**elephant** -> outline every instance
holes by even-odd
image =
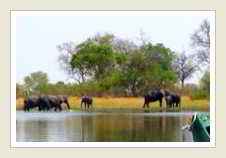
[[[179,109],[181,105],[180,104],[181,100],[179,95],[174,95],[174,99],[175,101],[176,107],[179,107]]]
[[[162,92],[160,91],[154,91],[149,95],[145,95],[144,98],[144,103],[143,107],[144,109],[147,105],[147,108],[149,108],[149,103],[152,102],[159,101],[160,105],[160,109],[162,106],[162,98],[164,97]]]
[[[38,102],[39,98],[38,96],[30,96],[24,99],[24,111],[29,111],[31,109],[39,106]]]
[[[24,111],[29,111],[31,109],[38,107],[39,112],[40,111],[43,110],[47,110],[47,112],[50,108],[50,105],[47,97],[45,96],[28,96],[28,97],[24,99]]]
[[[174,107],[175,104],[175,106],[180,108],[180,104],[181,100],[179,95],[171,93],[167,91],[165,91],[165,96],[166,106],[169,107]]]
[[[46,96],[48,100],[50,106],[50,110],[52,108],[56,108],[53,110],[58,111],[56,110],[62,111],[61,103],[62,103],[61,99],[57,96],[49,95],[47,96]]]
[[[44,104],[48,106],[48,102],[49,104],[50,109],[54,108],[55,111],[60,110],[58,111],[62,111],[62,109],[61,104],[64,103],[66,104],[68,109],[70,110],[70,106],[68,100],[69,99],[65,96],[60,96],[48,95],[46,96],[47,98],[46,102],[45,100],[46,104]]]
[[[39,96],[38,105],[39,103],[38,108],[39,106],[39,111],[43,111],[41,110],[45,111],[45,110],[49,111],[52,107],[51,103],[50,102],[49,97],[45,95],[41,95],[43,96]]]
[[[167,96],[165,96],[166,107],[169,108],[173,107],[173,96],[169,95]]]
[[[85,109],[91,107],[89,106],[93,107],[93,101],[92,97],[87,96],[83,96],[81,99],[81,110],[82,108],[83,102],[85,106]]]
[[[68,109],[70,109],[70,104],[69,106],[68,98],[65,96],[59,96],[47,95],[43,95],[41,96],[34,96],[28,97],[28,98],[24,100],[24,111],[28,111],[32,108],[38,107],[39,112],[40,111],[45,110],[49,111],[50,109],[55,108],[54,110],[57,111],[57,110],[62,111],[62,109],[61,104],[63,103],[67,104]]]
[[[56,96],[59,98],[60,102],[60,104],[65,103],[67,106],[68,110],[70,110],[70,106],[68,101],[68,97],[66,96],[65,96],[59,95],[61,96]]]

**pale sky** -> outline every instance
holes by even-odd
[[[154,43],[162,43],[167,47],[178,53],[190,50],[190,37],[193,32],[198,29],[202,21],[205,19],[209,20],[210,16],[207,12],[177,12],[145,12],[141,13],[137,12],[130,13],[124,12],[110,12],[112,13],[104,12],[67,12],[65,15],[64,12],[26,12],[16,16],[16,26],[14,22],[13,24],[16,31],[15,36],[16,38],[16,83],[23,83],[23,78],[33,72],[40,71],[48,73],[48,75],[50,82],[55,83],[61,81],[67,82],[67,76],[60,68],[57,60],[60,53],[56,50],[56,46],[65,42],[72,41],[77,44],[98,33],[104,33],[106,32],[111,33],[118,37],[131,40],[138,44],[138,39],[141,29],[145,34]],[[185,81],[185,83],[198,83],[200,76],[194,75],[194,77],[189,80]]]

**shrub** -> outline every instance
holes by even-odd
[[[209,97],[210,97],[208,92],[201,90],[199,90],[195,92],[191,95],[191,99],[195,100],[202,99],[209,99]]]

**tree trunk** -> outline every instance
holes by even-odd
[[[184,87],[184,80],[181,80],[182,84],[182,90]]]

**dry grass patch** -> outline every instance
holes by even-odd
[[[142,108],[144,102],[144,98],[140,97],[114,97],[116,98],[110,97],[94,97],[93,100],[94,107],[98,109],[138,109]],[[192,100],[188,97],[187,96],[183,96],[181,99],[181,105],[182,109],[186,111],[186,110],[190,111],[191,110],[195,110],[208,111],[209,109],[209,101],[207,100]],[[69,102],[72,109],[80,109],[80,100],[81,98],[76,96],[73,96],[69,97]],[[18,98],[16,101],[16,106],[17,110],[23,109],[24,103],[23,104],[24,99],[22,98]],[[153,109],[158,110],[160,109],[159,104],[159,102],[152,102],[154,103],[150,103],[150,108]],[[165,109],[165,101],[163,101],[163,106]],[[64,107],[65,108],[66,108],[65,104]]]

